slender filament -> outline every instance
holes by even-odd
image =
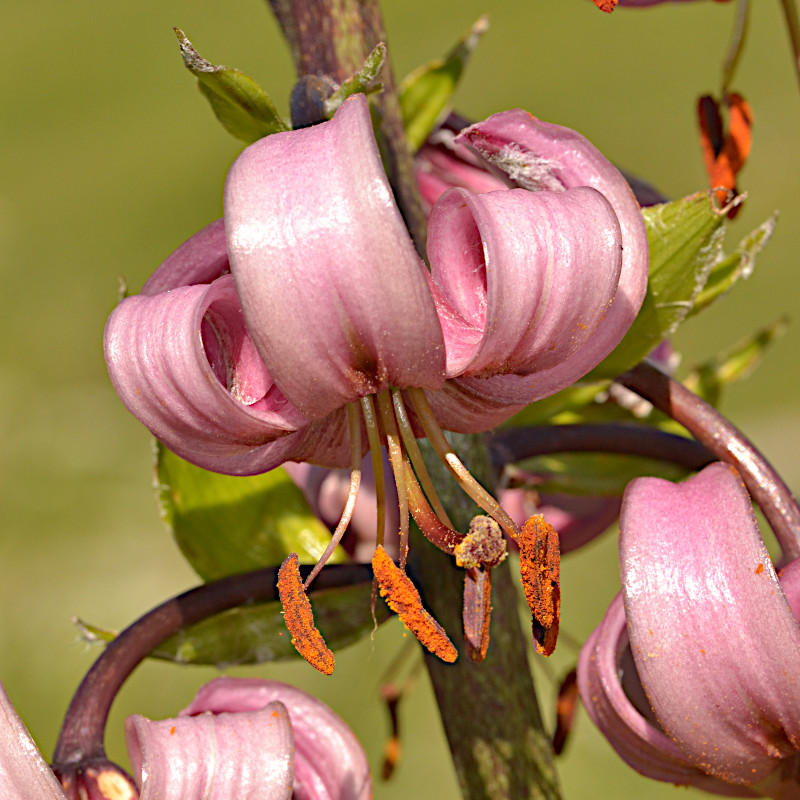
[[[464,535],[443,524],[430,506],[418,483],[410,463],[404,459],[409,509],[414,519],[421,531],[430,542],[447,554],[454,555],[458,544],[464,539]]]
[[[395,388],[391,390],[395,414],[404,445],[419,481],[433,508],[442,523],[448,527],[454,528],[436,492],[432,481],[429,475],[407,414],[400,390]]]
[[[399,557],[401,570],[405,568],[408,553],[409,535],[409,515],[405,476],[405,470],[403,464],[403,451],[391,402],[387,390],[382,390],[377,395],[378,406],[386,435],[387,447],[397,489],[400,518],[400,534]]]
[[[340,519],[330,541],[322,555],[304,582],[304,588],[307,590],[340,542],[345,531],[349,525],[357,499],[361,480],[361,462],[362,458],[360,417],[358,411],[358,407],[354,404],[348,404],[347,409],[351,448],[351,473],[349,494]]]
[[[384,539],[386,511],[386,499],[382,452],[378,422],[372,398],[370,395],[360,399],[363,419],[366,427],[375,481],[376,504],[377,518],[376,545],[383,545]]]
[[[448,468],[466,493],[514,539],[518,540],[518,532],[515,524],[496,499],[479,484],[452,450],[434,416],[423,390],[418,388],[409,388],[408,392],[418,418],[432,446],[442,461]]]

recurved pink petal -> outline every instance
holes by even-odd
[[[509,188],[509,183],[488,171],[472,152],[463,145],[453,143],[454,135],[452,131],[440,129],[420,149],[415,157],[415,171],[423,200],[427,205],[428,212],[440,196],[450,188],[463,188],[477,194]]]
[[[626,490],[621,516],[620,562],[629,636],[637,670],[659,723],[689,760],[707,772],[731,783],[750,785],[763,780],[780,767],[783,759],[796,757],[800,741],[800,629],[783,592],[759,532],[748,494],[734,468],[717,462],[680,485],[653,478],[635,479]]]
[[[294,749],[291,724],[286,707],[281,702],[271,702],[251,712],[205,714],[153,721],[139,715],[130,716],[125,723],[127,745],[135,778],[141,784],[141,800],[288,800],[292,797]]]
[[[248,147],[229,171],[225,192],[225,216],[231,267],[251,335],[276,384],[293,404],[310,417],[317,418],[388,385],[435,387],[443,383],[445,358],[442,336],[425,272],[395,204],[376,147],[366,97],[357,94],[344,102],[331,121],[304,129],[271,135]]]
[[[618,218],[622,235],[622,262],[617,291],[610,309],[588,342],[567,360],[527,377],[512,375],[497,376],[482,387],[475,379],[468,381],[472,391],[512,403],[523,402],[531,393],[540,398],[557,391],[575,380],[566,376],[586,374],[613,350],[630,326],[640,307],[646,291],[649,265],[649,251],[645,227],[638,203],[623,176],[589,141],[573,130],[541,121],[521,109],[497,114],[463,131],[456,140],[472,147],[488,164],[522,188],[533,191],[560,192],[580,186],[589,186],[600,192],[610,203]]]
[[[428,249],[447,350],[447,377],[486,377],[498,374],[530,375],[558,367],[563,380],[572,383],[584,372],[567,372],[559,366],[591,343],[614,298],[621,270],[621,237],[616,215],[607,200],[597,190],[582,187],[562,192],[534,192],[518,189],[474,195],[465,190],[452,190],[441,197],[430,215]],[[446,303],[456,314],[441,307]]]
[[[247,331],[231,276],[223,276],[210,285],[183,286],[154,296],[139,295],[126,298],[113,312],[106,325],[104,346],[107,364],[114,387],[129,410],[174,452],[203,467],[234,475],[267,470],[289,458],[299,457],[307,449],[306,432],[310,422],[284,398],[258,354]],[[321,430],[310,433],[317,442]]]
[[[4,686],[0,682],[0,794],[7,800],[29,800],[34,797],[38,800],[66,800],[66,795],[51,769],[45,761],[7,694]]]
[[[680,785],[688,784],[716,794],[738,797],[758,797],[761,793],[726,783],[708,775],[692,763],[657,725],[642,694],[637,672],[629,657],[630,653],[622,595],[617,594],[602,621],[583,646],[578,663],[578,682],[581,698],[590,717],[620,757],[631,767],[647,777]],[[632,702],[631,696],[638,697],[637,706]],[[684,675],[687,684],[691,679]]]
[[[153,295],[182,286],[212,282],[229,270],[224,222],[221,218],[206,226],[185,242],[160,265],[143,286],[140,294]]]
[[[210,711],[216,714],[224,712],[249,712],[275,701],[282,703],[288,710],[294,734],[295,754],[295,800],[369,800],[372,796],[372,787],[368,764],[363,749],[346,723],[324,704],[312,696],[290,685],[275,681],[221,677],[201,687],[194,701],[180,714],[191,715]]]

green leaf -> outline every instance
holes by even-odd
[[[284,469],[278,468],[262,475],[237,477],[212,473],[190,464],[158,443],[157,448],[157,494],[162,515],[183,554],[201,578],[208,581],[228,575],[280,564],[291,552],[297,552],[301,563],[316,563],[330,540],[332,534],[312,512],[301,492]],[[348,560],[343,550],[338,547],[328,563],[337,563]]]
[[[694,369],[682,383],[712,405],[718,405],[722,391],[730,383],[748,377],[759,365],[768,347],[785,333],[788,327],[788,319],[779,318],[722,353]]]
[[[175,32],[179,41],[184,64],[197,77],[199,90],[207,99],[217,117],[229,133],[248,144],[272,133],[289,130],[289,126],[282,120],[264,89],[251,77],[233,68],[213,65],[200,55],[182,31],[176,28]]]
[[[688,315],[714,267],[721,259],[724,217],[714,206],[708,193],[703,192],[680,200],[643,209],[650,249],[650,273],[647,293],[640,312],[623,340],[611,354],[589,374],[588,380],[613,377],[626,371],[642,360],[664,338],[670,335]]]
[[[438,59],[422,66],[408,75],[402,82],[400,88],[400,103],[405,130],[412,152],[416,152],[448,109],[450,102],[467,63],[480,38],[488,29],[488,17],[481,16],[443,59]]]
[[[299,658],[286,627],[280,602],[268,602],[230,609],[187,628],[160,645],[151,653],[151,657],[183,664],[212,665],[219,668]],[[375,625],[370,608],[372,586],[371,582],[315,591],[311,594],[315,623],[332,649],[337,650],[355,642],[371,632]],[[83,640],[92,644],[110,642],[116,637],[115,632],[75,619]],[[375,607],[376,620],[379,625],[391,616],[384,602],[379,602]]]
[[[722,258],[715,264],[703,289],[698,295],[690,312],[690,316],[695,314],[709,306],[727,292],[737,280],[748,278],[752,273],[757,256],[770,239],[777,223],[777,212],[741,241],[735,253]]]
[[[202,664],[223,667],[299,658],[286,627],[280,602],[273,602],[259,605],[239,607],[222,613],[190,627],[169,639],[152,653],[152,657],[184,664]],[[374,624],[370,608],[372,587],[371,583],[314,592],[311,598],[315,622],[329,647],[335,650],[356,642],[373,630]],[[383,622],[391,615],[384,603],[378,603],[375,610],[377,622]]]
[[[688,473],[685,469],[674,464],[657,459],[637,456],[605,453],[565,453],[554,455],[539,456],[520,463],[521,468],[536,476],[534,488],[538,491],[549,493],[562,493],[593,496],[620,496],[629,482],[635,478],[645,476],[653,476],[675,481],[685,478]]]
[[[329,120],[347,97],[357,93],[371,94],[382,90],[383,86],[378,79],[386,59],[387,49],[384,42],[379,42],[367,57],[360,69],[342,83],[324,103],[325,114]]]
[[[589,385],[576,384],[549,397],[532,403],[502,424],[502,428],[550,424],[572,424],[584,421],[583,413],[586,408],[594,405],[597,397],[608,385],[608,381]]]

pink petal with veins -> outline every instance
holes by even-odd
[[[390,385],[436,387],[443,382],[445,357],[441,331],[422,262],[418,257],[393,198],[375,142],[366,97],[356,94],[342,105],[331,121],[296,131],[271,135],[248,147],[229,171],[225,193],[225,218],[231,266],[250,333],[278,387],[295,406],[314,419],[344,405]]]

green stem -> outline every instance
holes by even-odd
[[[791,46],[793,53],[795,70],[800,82],[800,23],[796,6],[794,0],[780,0],[786,23]]]
[[[298,76],[326,76],[340,84],[358,69],[375,46],[386,39],[378,0],[268,0],[290,46]],[[413,158],[406,139],[390,58],[388,54],[381,75],[384,90],[374,98],[373,103],[380,117],[379,132],[379,145],[398,204],[420,255],[425,256],[426,222],[414,173]]]
[[[492,571],[493,605],[490,642],[485,660],[479,664],[468,657],[462,644],[458,661],[447,665],[433,656],[425,656],[463,796],[467,800],[516,800],[522,798],[557,800],[560,796],[549,737],[544,730],[528,660],[528,643],[531,639],[531,630],[523,630],[518,613],[518,599],[507,561]],[[462,608],[465,572],[417,534],[410,552],[410,571],[423,596],[423,603],[457,643],[456,633],[462,630]],[[466,530],[473,515],[480,512],[457,486],[426,440],[420,443],[436,489],[458,529]],[[461,457],[485,479],[481,466],[488,471],[488,456],[479,437],[450,437],[457,438]]]

